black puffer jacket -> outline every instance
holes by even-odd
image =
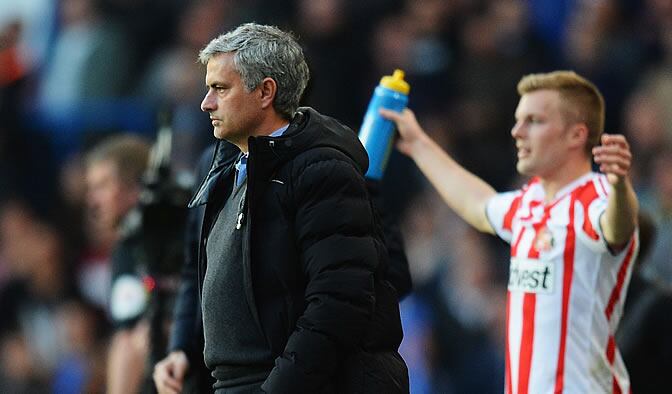
[[[404,392],[408,390],[405,365],[396,352],[402,337],[396,293],[384,278],[386,267],[386,256],[381,227],[374,214],[363,176],[368,164],[366,153],[353,132],[335,120],[308,108],[301,108],[282,137],[253,137],[249,138],[248,185],[246,203],[243,268],[245,289],[249,304],[256,306],[252,313],[276,359],[275,367],[262,387],[265,391],[273,393],[361,392]],[[218,239],[211,231],[216,214],[231,191],[234,178],[233,165],[238,156],[224,141],[218,143],[211,169],[190,205],[205,205],[205,215],[201,232],[198,271],[200,292],[206,268],[205,245]]]

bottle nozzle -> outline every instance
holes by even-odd
[[[405,75],[404,71],[400,69],[395,69],[393,73],[392,78],[395,80],[403,80]]]
[[[410,90],[409,84],[404,80],[405,72],[400,69],[395,69],[392,75],[385,76],[381,79],[380,84],[385,87],[404,94],[408,94]]]

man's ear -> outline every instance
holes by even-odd
[[[586,145],[588,139],[589,131],[585,123],[576,123],[570,127],[568,134],[569,139],[571,147],[578,147],[583,149]]]
[[[275,80],[269,77],[264,78],[259,86],[260,96],[262,107],[264,109],[272,107],[277,91],[277,84]]]

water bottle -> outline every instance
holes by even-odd
[[[382,117],[379,113],[380,108],[401,112],[407,105],[410,86],[404,79],[404,74],[402,70],[396,69],[392,75],[383,76],[379,84],[375,89],[359,132],[359,137],[369,156],[369,167],[365,177],[379,181],[382,177],[393,146],[394,128],[394,123]]]

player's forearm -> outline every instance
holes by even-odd
[[[637,218],[639,206],[636,196],[630,182],[627,179],[612,186],[613,190],[609,197],[603,223],[603,230],[605,238],[609,245],[615,248],[621,247],[627,243],[631,237],[637,225]]]
[[[109,394],[120,394],[138,392],[140,387],[144,371],[144,364],[146,356],[146,350],[137,346],[133,337],[132,329],[124,329],[118,331],[113,335],[108,355],[107,376],[107,387],[106,392]]]
[[[481,232],[495,233],[488,221],[485,212],[486,203],[496,192],[492,187],[480,178],[469,172],[455,161],[432,140],[427,136],[426,138],[420,138],[413,144],[410,155],[421,170],[437,190],[441,196],[452,209],[468,223]]]

